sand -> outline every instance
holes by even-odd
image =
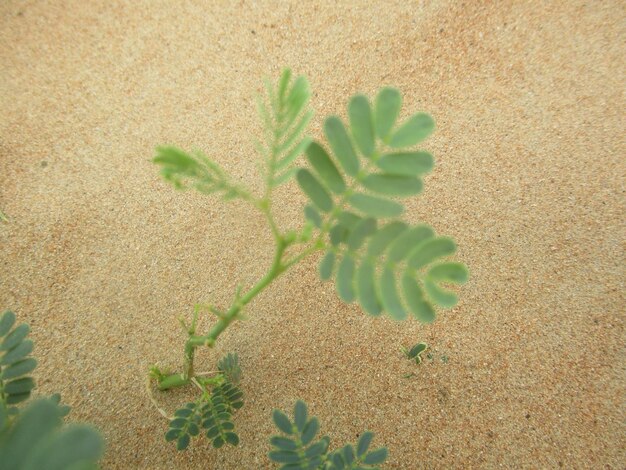
[[[626,465],[625,249],[626,231],[624,99],[626,7],[621,1],[486,2],[426,1],[345,2],[113,1],[102,2],[7,0],[0,5],[0,104],[0,208],[10,220],[0,223],[0,304],[30,324],[40,365],[36,372],[39,395],[58,391],[72,408],[71,420],[93,422],[106,437],[105,469],[271,469],[267,456],[272,408],[290,409],[297,398],[305,400],[336,448],[369,428],[391,453],[387,468],[622,468]],[[262,217],[240,202],[229,203],[194,193],[178,193],[163,182],[150,159],[156,146],[165,143],[204,150],[255,192],[261,191],[253,140],[260,132],[254,101],[265,76],[276,77],[284,65],[309,78],[313,92],[311,135],[321,139],[321,123],[329,113],[345,116],[347,99],[357,91],[372,95],[384,84],[399,87],[404,95],[403,117],[419,109],[433,114],[438,130],[423,146],[436,155],[437,167],[425,180],[424,194],[407,202],[407,220],[424,221],[458,241],[458,257],[471,268],[471,281],[459,290],[461,302],[431,325],[367,318],[356,305],[343,305],[331,285],[317,279],[317,255],[294,268],[248,306],[249,321],[234,324],[220,339],[216,350],[200,353],[197,368],[211,370],[219,354],[235,350],[241,357],[246,405],[235,417],[242,445],[215,452],[202,440],[181,454],[163,440],[167,423],[153,408],[143,385],[150,363],[180,367],[184,337],[177,320],[200,301],[228,306],[238,282],[250,287],[271,263],[273,244]],[[298,227],[304,197],[292,183],[276,193],[280,224]],[[419,341],[429,342],[434,359],[412,366],[398,350]],[[169,411],[192,395],[183,390],[156,396]]]

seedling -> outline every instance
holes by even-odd
[[[385,447],[369,451],[369,447],[374,436],[372,432],[367,431],[361,434],[356,446],[349,444],[333,452],[328,452],[330,440],[327,435],[314,442],[320,428],[318,419],[314,417],[309,418],[306,404],[298,399],[294,407],[294,418],[292,422],[288,416],[279,410],[273,410],[273,421],[282,434],[271,438],[270,442],[274,448],[268,455],[276,464],[282,464],[281,469],[300,470],[314,470],[375,469],[374,465],[382,464],[386,460],[388,452]]]
[[[415,345],[409,350],[401,346],[402,353],[403,352],[407,358],[407,359],[415,361],[416,364],[421,364],[422,360],[421,354],[427,350],[428,346],[426,343],[422,342]]]
[[[348,103],[349,127],[337,116],[326,118],[323,128],[327,143],[314,141],[304,133],[313,113],[308,109],[309,87],[305,77],[293,78],[288,68],[282,74],[276,86],[266,83],[267,94],[257,102],[264,129],[263,138],[255,145],[264,162],[262,173],[265,183],[263,194],[257,195],[234,180],[216,163],[199,151],[189,152],[170,146],[157,148],[154,162],[160,166],[162,176],[180,190],[193,189],[205,194],[219,194],[226,200],[239,198],[263,214],[270,228],[275,244],[274,258],[265,275],[248,289],[236,288],[230,306],[205,305],[194,310],[191,325],[184,324],[186,335],[182,371],[170,374],[153,368],[152,375],[161,391],[194,383],[202,392],[200,401],[179,410],[167,436],[184,449],[188,443],[187,435],[194,435],[197,426],[206,415],[206,406],[215,406],[214,395],[224,385],[218,373],[214,382],[200,380],[194,368],[194,353],[199,346],[213,347],[219,336],[235,321],[243,318],[243,308],[281,275],[304,258],[321,254],[319,272],[322,280],[334,279],[338,296],[347,303],[356,302],[371,316],[387,315],[397,322],[412,317],[426,324],[435,320],[435,306],[450,308],[457,303],[457,295],[441,286],[446,283],[464,284],[468,276],[466,266],[446,259],[457,250],[452,238],[436,235],[432,228],[424,224],[411,225],[400,219],[405,209],[399,199],[419,194],[423,187],[422,177],[434,167],[431,153],[413,148],[434,132],[434,120],[426,113],[416,113],[398,126],[401,103],[400,92],[393,88],[381,88],[372,103],[365,95],[355,95]],[[303,209],[304,219],[300,230],[285,231],[276,223],[272,196],[274,190],[294,178],[310,202]],[[212,420],[206,434],[216,446],[238,443],[230,424],[215,431]],[[207,332],[197,332],[198,315],[203,309],[216,318]],[[296,158],[306,154],[307,167],[297,167]]]

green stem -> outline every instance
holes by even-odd
[[[217,322],[206,335],[195,335],[193,330],[189,332],[189,337],[185,345],[185,371],[181,374],[174,374],[166,376],[159,380],[159,389],[162,390],[178,387],[188,384],[194,376],[193,363],[195,349],[200,346],[204,345],[212,347],[219,336],[233,321],[237,319],[242,309],[246,305],[289,267],[293,262],[288,265],[282,264],[282,259],[285,251],[288,245],[280,236],[277,240],[277,246],[272,265],[263,278],[258,281],[252,288],[241,297],[237,297],[227,312],[220,316]]]

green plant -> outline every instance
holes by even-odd
[[[63,417],[69,413],[70,407],[60,404],[59,394],[36,400],[23,409],[15,405],[27,400],[36,384],[29,375],[35,368],[37,364],[36,360],[30,356],[33,348],[33,341],[25,338],[29,332],[29,325],[23,324],[13,328],[16,318],[13,312],[7,311],[0,318],[0,390],[0,470],[43,469],[52,470],[96,468],[98,459],[102,453],[103,445],[102,439],[94,429],[87,425],[75,424],[63,426]]]
[[[191,325],[183,323],[186,333],[183,371],[176,373],[154,373],[158,388],[163,391],[193,383],[198,375],[194,370],[194,352],[200,346],[213,347],[220,334],[234,321],[243,318],[242,309],[278,277],[299,261],[316,253],[323,253],[318,271],[323,280],[334,278],[338,294],[344,302],[358,302],[365,312],[374,317],[387,313],[394,320],[405,320],[410,314],[423,323],[435,320],[435,305],[448,309],[457,303],[457,295],[441,286],[446,283],[464,283],[468,276],[465,265],[445,260],[457,248],[451,238],[436,235],[432,228],[424,224],[410,225],[400,219],[405,207],[398,199],[418,194],[422,188],[422,176],[433,168],[433,158],[430,153],[411,148],[429,136],[434,129],[434,120],[426,113],[416,113],[400,125],[396,125],[401,106],[401,95],[394,87],[379,90],[372,107],[367,97],[360,95],[353,96],[348,105],[349,128],[335,115],[324,121],[324,131],[330,150],[304,134],[312,115],[308,109],[309,87],[305,77],[292,78],[290,70],[284,70],[275,88],[266,82],[267,96],[258,100],[258,109],[264,125],[263,139],[255,146],[264,160],[265,191],[259,196],[234,181],[222,168],[199,151],[189,153],[171,146],[157,148],[154,162],[160,166],[162,176],[180,190],[193,189],[206,194],[219,194],[226,199],[241,198],[265,216],[275,242],[274,258],[265,275],[247,290],[237,286],[231,305],[224,309],[211,305],[195,307]],[[310,203],[304,207],[304,221],[300,230],[282,230],[275,221],[272,200],[273,189],[295,177]],[[204,308],[216,318],[209,330],[203,333],[197,331],[198,312]],[[297,157],[305,153],[309,166],[301,168],[295,164]],[[217,384],[200,386],[203,395],[208,395]],[[183,413],[196,417],[196,405]],[[173,431],[168,437],[180,439]]]
[[[382,464],[386,460],[388,451],[384,447],[372,451],[368,449],[375,434],[368,431],[362,433],[355,447],[349,444],[340,449],[329,453],[328,449],[330,440],[327,435],[314,442],[315,438],[319,431],[319,420],[315,417],[309,418],[306,404],[298,399],[294,407],[294,421],[290,420],[287,415],[280,411],[275,409],[272,416],[275,424],[282,434],[271,438],[270,442],[274,448],[268,455],[275,463],[282,464],[281,469],[288,470],[306,470],[321,469],[325,470],[372,469],[374,465]]]
[[[425,342],[421,342],[416,344],[409,350],[403,347],[401,347],[402,352],[404,353],[407,359],[415,361],[416,364],[421,364],[422,360],[421,354],[427,350],[428,346]]]
[[[192,378],[192,382],[202,391],[201,396],[196,400],[175,411],[174,417],[170,418],[169,429],[165,436],[167,441],[177,441],[177,450],[184,450],[189,444],[191,438],[199,435],[201,428],[205,431],[206,437],[210,439],[214,448],[220,448],[226,443],[236,446],[240,441],[234,430],[234,424],[232,420],[232,414],[243,406],[243,394],[238,385],[241,375],[237,354],[230,353],[218,362],[218,371],[216,375],[209,378],[197,376]],[[153,368],[152,373],[157,380],[161,374],[158,368]]]

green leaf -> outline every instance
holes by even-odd
[[[406,176],[386,174],[380,174],[374,173],[366,176],[361,182],[363,186],[373,192],[390,196],[408,196],[415,195],[421,192],[423,185],[422,181],[418,178]]]
[[[327,444],[323,441],[321,440],[316,443],[312,445],[305,451],[305,455],[307,459],[310,459],[323,454],[326,452]]]
[[[374,264],[368,259],[364,259],[358,269],[356,277],[356,283],[359,303],[365,312],[373,316],[377,316],[381,314],[382,308],[376,293],[375,282],[375,273]]]
[[[333,271],[335,259],[335,253],[332,251],[328,251],[321,261],[319,271],[321,279],[325,281],[331,278]]]
[[[189,154],[176,147],[170,146],[161,146],[156,149],[157,154],[152,161],[155,163],[163,165],[164,169],[168,168],[179,173],[186,173],[195,170],[198,165],[197,161],[192,158]]]
[[[7,380],[21,376],[33,371],[37,365],[37,361],[33,358],[27,358],[17,362],[2,370],[0,374],[0,380]]]
[[[388,449],[383,447],[367,454],[363,460],[363,463],[369,465],[376,465],[384,463],[384,461],[387,459]]]
[[[285,167],[294,161],[300,155],[305,152],[312,142],[312,139],[309,137],[305,137],[286,154],[281,160],[276,163],[276,169],[281,169]]]
[[[385,310],[394,320],[399,321],[406,319],[407,314],[403,306],[396,290],[395,279],[393,271],[387,267],[384,269],[379,282],[379,289],[383,306]]]
[[[357,250],[363,243],[366,238],[376,231],[377,221],[373,218],[366,218],[359,221],[349,235],[346,242],[350,250]]]
[[[304,427],[302,431],[301,438],[302,444],[305,446],[309,444],[312,441],[319,430],[319,423],[317,418],[314,417],[308,421]]]
[[[412,359],[416,357],[421,353],[427,349],[427,344],[423,342],[422,342],[413,346],[409,352],[408,355],[409,358]]]
[[[354,463],[355,459],[354,449],[352,445],[348,444],[341,449],[343,458],[347,465],[348,464],[351,468],[353,461]]]
[[[373,438],[374,434],[369,431],[365,431],[360,437],[357,444],[357,448],[356,452],[359,459],[366,453]]]
[[[198,426],[196,423],[192,422],[188,425],[187,431],[190,436],[194,436],[194,437],[198,435],[200,431]]]
[[[354,229],[358,223],[362,220],[362,217],[348,211],[342,211],[338,216],[339,223],[345,227],[350,231]]]
[[[303,401],[299,400],[295,402],[294,411],[294,423],[297,429],[301,434],[307,421],[307,409],[306,405]]]
[[[427,275],[429,278],[439,282],[450,282],[460,284],[467,282],[469,274],[467,269],[463,264],[454,262],[445,262],[437,265],[430,269]]]
[[[174,416],[183,418],[187,418],[188,417],[194,413],[194,410],[187,408],[180,408],[182,409],[177,409],[174,414]]]
[[[338,245],[346,240],[349,232],[348,228],[341,224],[337,224],[330,229],[329,235],[331,243],[334,247]]]
[[[207,438],[212,439],[220,434],[220,430],[218,425],[213,425],[207,429],[206,436]],[[203,426],[206,430],[207,426],[205,426],[206,420],[204,424],[203,422]]]
[[[182,418],[176,418],[170,421],[169,425],[171,428],[175,428],[179,429],[184,427],[187,423],[189,421],[185,418],[181,417]]]
[[[299,168],[290,168],[290,169],[279,175],[273,177],[272,184],[275,187],[279,186],[284,183],[285,183],[295,176],[299,170]]]
[[[305,216],[305,218],[313,223],[317,228],[321,228],[322,224],[322,220],[319,214],[316,209],[312,206],[311,205],[307,205],[304,210]]]
[[[182,431],[183,430],[177,429],[171,429],[171,428],[166,432],[165,437],[166,441],[170,442],[171,441],[178,439]]]
[[[453,254],[456,250],[456,245],[452,239],[445,237],[437,237],[423,242],[418,245],[411,254],[408,261],[410,267],[414,269],[420,269],[436,259]]]
[[[282,102],[285,98],[285,96],[288,85],[291,78],[291,70],[288,68],[284,68],[282,72],[281,77],[279,81],[278,92],[278,99]]]
[[[300,113],[309,98],[310,94],[308,82],[305,77],[299,75],[296,79],[286,102],[287,110],[284,117],[288,122],[292,122],[295,117]]]
[[[432,154],[421,151],[416,152],[399,153],[385,154],[376,161],[376,165],[387,173],[408,176],[420,175],[431,171],[434,165],[434,160]]]
[[[354,149],[341,120],[337,116],[332,116],[326,119],[324,126],[325,135],[332,149],[340,164],[346,173],[351,176],[356,176],[359,170],[359,161],[355,153]]]
[[[299,447],[294,440],[280,436],[273,436],[270,440],[271,444],[276,447],[280,450],[295,450]]]
[[[95,468],[95,463],[102,453],[104,445],[101,438],[97,432],[89,426],[83,425],[69,425],[56,432],[45,441],[31,451],[22,470],[34,470],[38,469],[55,470],[61,470],[81,468]]]
[[[375,217],[392,217],[399,216],[404,210],[403,206],[396,202],[381,198],[360,193],[357,193],[350,196],[348,200],[353,207],[367,215]]]
[[[436,314],[431,304],[425,300],[423,292],[416,280],[411,277],[408,273],[405,273],[402,278],[402,286],[405,299],[411,312],[417,320],[423,323],[431,323],[435,320]]]
[[[18,379],[9,382],[4,385],[4,393],[11,395],[17,395],[25,393],[29,393],[35,386],[34,380],[30,377],[26,377]]]
[[[311,172],[306,169],[300,169],[297,173],[297,180],[300,186],[305,193],[318,208],[324,212],[329,212],[333,206],[333,202],[328,193],[315,177],[313,176]]]
[[[273,412],[273,420],[276,426],[284,433],[288,435],[293,435],[293,430],[292,425],[288,417],[284,413],[279,410],[275,409]]]
[[[373,126],[373,120],[369,102],[366,96],[360,95],[354,95],[350,101],[348,107],[348,111],[352,133],[355,141],[361,152],[367,157],[371,157],[375,149],[375,138]]]
[[[21,324],[10,333],[6,337],[0,345],[0,351],[5,351],[9,350],[13,348],[21,342],[28,334],[30,330],[29,326],[26,324]]]
[[[19,345],[7,352],[4,356],[0,358],[0,366],[10,365],[25,357],[32,352],[33,348],[33,341],[28,339],[23,341]]]
[[[231,445],[236,446],[240,443],[239,438],[237,434],[233,432],[226,432],[224,436],[226,443],[230,444]]]
[[[438,286],[430,279],[426,278],[424,281],[424,287],[428,296],[432,299],[434,303],[444,308],[450,308],[454,306],[458,301],[458,297],[454,293],[447,290],[443,289]]]
[[[0,319],[0,337],[5,336],[9,331],[12,327],[15,322],[16,318],[15,314],[10,311],[5,311]]]
[[[278,463],[294,463],[300,461],[300,457],[298,453],[294,451],[289,451],[282,450],[278,451],[272,451],[268,453],[269,458],[274,461]]]
[[[25,393],[8,395],[5,401],[7,405],[12,405],[20,403],[26,400],[30,397],[31,393],[30,391]]]
[[[350,303],[355,299],[354,286],[355,263],[354,260],[350,255],[346,254],[342,260],[338,268],[336,284],[339,296],[345,303]]]
[[[379,138],[386,141],[389,134],[394,125],[400,111],[402,99],[400,93],[397,89],[387,87],[380,90],[377,96],[375,106],[375,122],[376,132]]]
[[[412,250],[421,244],[425,240],[432,238],[434,235],[434,231],[429,227],[425,225],[418,225],[406,231],[396,238],[390,246],[389,249],[387,260],[392,263],[396,263],[401,261],[411,254]]]
[[[307,158],[324,184],[332,191],[338,195],[346,191],[346,186],[344,181],[337,168],[326,152],[323,147],[316,142],[314,142],[307,148]]]
[[[223,438],[220,434],[213,439],[212,444],[215,449],[220,448],[224,445],[225,441],[224,436]]]
[[[288,128],[289,133],[288,137],[286,137],[278,147],[276,151],[277,154],[281,154],[293,145],[301,135],[303,131],[309,123],[313,115],[312,111],[307,111],[299,120],[297,124],[293,125],[289,130]]]
[[[391,243],[401,234],[409,228],[404,222],[398,221],[394,221],[389,223],[379,230],[377,232],[371,239],[368,248],[368,256],[377,257],[384,252]]]
[[[434,130],[435,124],[433,118],[429,115],[425,113],[418,113],[409,118],[392,136],[389,145],[395,148],[406,147],[414,145],[426,139]]]

